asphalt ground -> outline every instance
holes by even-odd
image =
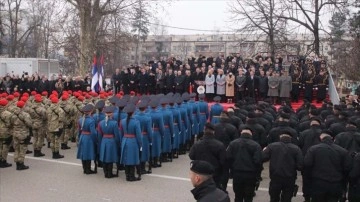
[[[163,163],[161,168],[153,168],[153,174],[143,175],[141,181],[131,182],[126,182],[124,172],[120,172],[118,178],[105,179],[102,168],[98,168],[98,174],[88,175],[83,174],[82,166],[80,160],[76,159],[76,147],[75,143],[70,143],[71,150],[61,150],[60,153],[66,157],[59,160],[51,160],[51,150],[44,147],[42,152],[46,154],[46,157],[36,158],[31,154],[26,155],[25,164],[31,168],[23,171],[17,171],[16,166],[13,162],[13,153],[9,153],[8,162],[13,163],[13,167],[0,169],[0,202],[51,202],[80,202],[84,201],[88,202],[117,201],[142,202],[180,202],[195,201],[190,191],[193,187],[189,179],[190,158],[186,155],[182,155],[177,159],[170,163]],[[262,202],[269,201],[268,189],[269,183],[268,163],[265,163],[262,175],[263,181],[262,181],[254,199],[255,202]],[[291,201],[298,202],[303,201],[301,190],[301,176],[296,182],[300,186],[298,194],[299,195]],[[234,193],[232,189],[232,181],[230,179],[227,190],[232,201],[234,201]],[[32,149],[31,144],[28,149]]]

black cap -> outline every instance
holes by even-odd
[[[348,124],[354,125],[353,126],[357,127],[358,124],[357,124],[356,120],[350,120],[349,119]]]
[[[280,115],[281,118],[286,119],[290,119],[290,115],[291,114],[282,112]]]
[[[256,114],[253,112],[249,112],[247,116],[249,118],[256,118]]]
[[[104,108],[103,112],[106,113],[113,113],[114,112],[116,107],[114,106],[108,106]]]
[[[90,112],[94,110],[94,106],[92,104],[88,104],[84,106],[81,110],[83,112]]]
[[[261,107],[260,106],[256,108],[256,110],[261,111],[263,113],[265,113],[265,110]]]
[[[342,107],[339,105],[334,105],[334,109],[337,110],[342,110]]]
[[[327,134],[333,137],[334,135],[334,134],[331,130],[327,129],[324,130],[323,131],[322,129],[321,134]]]
[[[127,104],[127,100],[125,99],[121,99],[117,101],[116,104],[117,107],[125,107]]]
[[[221,98],[220,96],[216,96],[212,99],[216,102],[218,102],[222,99]]]
[[[204,99],[205,98],[205,94],[199,94],[198,98],[199,96],[199,99]]]
[[[283,131],[282,129],[280,135],[287,135],[291,137],[292,137],[292,133],[288,130],[284,129]]]
[[[135,104],[131,103],[127,104],[125,108],[122,110],[127,113],[131,113],[135,112],[136,108]]]
[[[204,128],[210,130],[214,131],[215,130],[214,125],[208,122],[207,122],[204,127],[206,127]]]
[[[100,100],[95,104],[95,108],[97,109],[101,109],[104,108],[105,104],[105,101],[104,100]]]
[[[322,123],[321,119],[317,117],[313,117],[309,120],[312,121],[317,121],[320,125]]]
[[[194,172],[195,173],[202,175],[213,175],[215,171],[213,166],[209,163],[205,161],[199,160],[195,160],[191,162],[190,170]]]
[[[310,112],[310,114],[314,116],[318,116],[320,113],[318,109],[311,109]]]

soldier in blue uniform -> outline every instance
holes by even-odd
[[[119,158],[118,154],[120,147],[120,135],[119,128],[117,122],[113,118],[113,113],[116,107],[114,106],[109,106],[104,109],[104,112],[106,115],[105,119],[101,121],[98,125],[98,137],[100,145],[99,161],[103,162],[103,167],[105,178],[109,178],[118,177],[118,174],[114,175],[112,172],[113,168],[113,163],[117,163]]]
[[[100,100],[95,104],[95,109],[96,107],[97,111],[94,115],[93,113],[93,117],[95,121],[95,126],[97,129],[99,122],[105,119],[105,112],[104,114],[103,109],[105,105],[105,101],[104,100]],[[98,157],[96,157],[98,161],[98,167],[102,167],[102,163],[99,159],[100,147],[98,147],[96,148],[97,156]],[[97,136],[99,135],[98,133]]]
[[[205,95],[206,94],[200,94],[199,96],[199,100],[198,102],[200,115],[199,124],[199,132],[198,139],[199,139],[203,136],[204,130],[205,125],[209,117],[209,112],[208,103],[204,101]]]
[[[221,97],[220,96],[216,96],[215,98],[214,96],[214,101],[216,102],[215,104],[211,106],[210,111],[210,122],[213,124],[219,123],[220,121],[220,115],[223,110],[224,110],[222,105],[219,103],[221,99]]]
[[[200,111],[198,103],[195,101],[196,95],[196,93],[191,93],[190,96],[191,100],[190,98],[189,104],[192,108],[192,122],[193,120],[192,129],[191,140],[190,145],[192,146],[196,140],[199,133],[199,129],[200,115]]]
[[[120,124],[121,144],[121,152],[120,163],[124,165],[125,167],[126,181],[136,181],[141,180],[141,173],[139,173],[138,177],[135,177],[135,167],[140,165],[140,152],[142,149],[142,137],[140,125],[139,121],[133,117],[133,113],[134,113],[136,108],[134,104],[130,103],[125,107],[123,111],[127,113],[127,118],[121,120]]]
[[[84,172],[84,174],[92,174],[96,173],[96,169],[93,172],[91,169],[91,161],[96,159],[96,151],[95,146],[97,142],[97,132],[95,128],[95,121],[92,117],[91,114],[94,109],[94,107],[92,104],[88,104],[83,107],[81,111],[82,111],[84,115],[80,118],[78,122],[79,128],[79,135],[78,140],[79,138],[78,146],[77,159],[81,159],[82,161],[83,168]],[[96,164],[95,163],[95,168],[96,168]]]
[[[161,111],[163,116],[164,124],[164,134],[162,140],[162,162],[167,162],[172,161],[172,137],[174,133],[173,117],[172,113],[167,107],[168,102],[168,98],[166,97],[165,97],[161,99],[161,107],[162,105]]]
[[[179,154],[186,154],[186,138],[188,130],[190,127],[190,122],[188,118],[187,107],[183,107],[183,101],[182,97],[178,97],[176,100],[181,117],[181,121],[182,125],[180,133],[179,138],[180,149]]]
[[[188,152],[190,149],[190,143],[192,131],[193,123],[194,123],[192,113],[192,107],[188,102],[190,98],[190,96],[187,92],[182,95],[183,101],[182,107],[184,107],[186,109],[187,113],[187,118],[189,121],[189,126],[186,128],[187,130],[185,138],[185,147]]]
[[[157,168],[157,167],[161,167],[160,154],[161,156],[161,140],[164,135],[164,122],[162,113],[157,109],[159,104],[159,100],[157,98],[153,98],[150,103],[151,110],[150,112],[150,116],[152,120],[153,139],[152,140],[152,150],[151,152],[153,160],[152,163],[152,167]]]
[[[178,158],[180,145],[180,134],[182,130],[183,126],[182,126],[183,124],[181,119],[181,115],[180,111],[175,105],[176,98],[171,97],[170,99],[169,97],[169,103],[170,107],[169,108],[173,115],[173,120],[174,132],[172,140],[173,142],[173,149],[172,154],[173,152],[173,158]]]
[[[116,105],[116,109],[113,114],[113,118],[118,124],[120,127],[120,121],[123,119],[127,118],[127,112],[126,114],[123,110],[124,108],[127,104],[127,99],[125,98],[123,99],[115,99],[116,102],[115,107]],[[124,166],[118,162],[117,165],[117,169],[120,170],[124,170]],[[117,155],[121,156],[121,150],[119,150],[119,154]]]
[[[138,105],[139,111],[135,116],[135,117],[138,121],[139,119],[142,136],[142,149],[140,157],[140,163],[141,171],[140,169],[141,174],[148,174],[152,173],[151,162],[150,164],[151,154],[150,146],[152,143],[152,138],[153,134],[152,127],[152,122],[151,118],[147,112],[146,111],[146,110],[148,106],[148,102],[146,99],[142,99],[139,103]],[[148,170],[147,172],[145,168],[147,161],[149,165]]]

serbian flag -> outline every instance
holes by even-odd
[[[91,90],[94,92],[99,93],[102,89],[103,91],[103,79],[104,73],[103,66],[104,58],[102,54],[100,57],[100,54],[96,54],[94,57],[93,61],[92,74]]]

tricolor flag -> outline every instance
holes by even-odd
[[[98,93],[102,90],[103,90],[103,78],[104,74],[103,65],[104,60],[103,55],[96,54],[94,57],[92,71],[92,77],[91,90]]]

